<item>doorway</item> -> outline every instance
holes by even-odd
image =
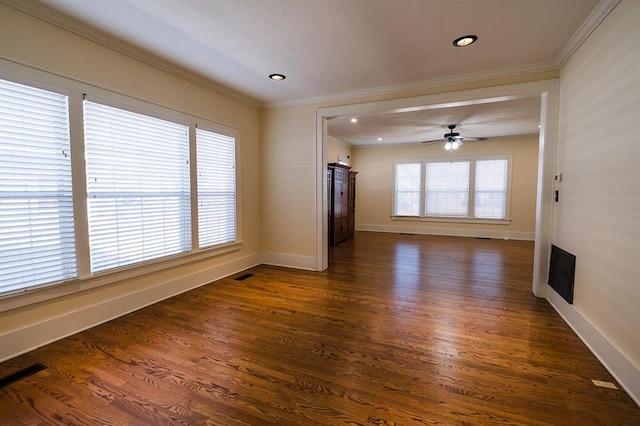
[[[553,205],[552,192],[554,157],[556,140],[558,95],[557,80],[544,80],[533,82],[516,84],[383,101],[324,108],[317,109],[316,119],[317,124],[316,143],[317,210],[316,221],[316,269],[320,271],[328,268],[328,244],[327,193],[326,177],[328,158],[328,149],[327,120],[333,117],[349,115],[359,115],[401,112],[472,105],[516,99],[535,96],[540,98],[540,126],[538,150],[538,164],[534,248],[534,266],[532,292],[539,297],[546,297],[546,281],[551,242],[551,214]]]

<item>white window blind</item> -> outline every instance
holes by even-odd
[[[31,87],[0,80],[0,294],[9,293],[32,287],[76,277],[76,262],[72,198],[68,106],[67,96]]]
[[[191,248],[188,127],[183,125],[85,100],[84,105],[85,152],[86,158],[89,235],[92,272],[96,272],[189,251]]]
[[[457,162],[448,162],[426,163],[426,172],[425,211],[427,216],[460,217],[467,217],[468,213],[469,191],[469,178],[470,162],[466,161],[459,161]]]
[[[421,163],[401,163],[396,164],[395,191],[395,216],[418,216],[420,212],[421,180],[421,171],[422,167]]]
[[[197,174],[198,214],[198,230],[199,248],[208,247],[236,241],[236,182],[235,159],[235,137],[229,136],[204,130],[197,128],[196,134]]]
[[[504,219],[506,215],[507,171],[507,159],[497,159],[495,160],[477,160],[475,168],[475,194],[474,215],[476,218],[499,219]]]

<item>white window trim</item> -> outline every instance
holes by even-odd
[[[239,202],[241,191],[240,131],[236,128],[177,110],[135,98],[90,84],[75,80],[0,58],[0,78],[22,84],[67,95],[69,96],[69,114],[71,146],[72,178],[75,224],[78,277],[63,281],[49,283],[25,289],[0,296],[0,312],[6,311],[148,274],[238,251],[243,247],[241,222],[242,215]],[[193,243],[191,251],[122,267],[116,269],[90,274],[88,226],[86,199],[86,172],[84,162],[83,100],[85,93],[94,100],[98,99],[112,106],[186,125],[195,128],[196,123],[200,127],[211,131],[234,135],[236,139],[236,240],[231,243],[200,249]],[[197,231],[197,210],[192,209],[192,233]],[[191,167],[190,174],[195,170]]]
[[[465,223],[482,224],[507,225],[511,223],[511,201],[512,175],[513,153],[507,153],[500,155],[478,156],[473,157],[437,158],[408,159],[394,160],[392,166],[393,185],[391,211],[390,217],[392,221],[433,222],[448,223]],[[427,163],[445,163],[452,161],[470,161],[469,190],[469,196],[468,217],[426,216],[425,211],[425,200],[426,192],[424,187],[425,181]],[[507,158],[507,182],[505,206],[505,219],[489,219],[483,218],[479,219],[471,216],[474,212],[475,176],[475,161],[504,159]],[[414,164],[421,163],[421,177],[420,210],[418,216],[403,216],[395,215],[396,197],[396,166],[399,164]]]

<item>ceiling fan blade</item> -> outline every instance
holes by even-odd
[[[435,144],[444,143],[444,141],[442,140],[432,140],[430,141],[422,141],[421,143],[426,146],[432,145]]]
[[[489,139],[486,137],[469,137],[465,136],[464,139],[466,141],[483,141]]]

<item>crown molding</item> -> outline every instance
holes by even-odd
[[[1,3],[53,25],[120,53],[170,74],[227,97],[256,108],[261,108],[262,104],[255,99],[215,82],[208,78],[170,62],[142,49],[114,37],[94,27],[90,26],[34,0],[0,0]]]
[[[558,68],[554,62],[547,62],[532,65],[513,67],[483,72],[465,74],[456,76],[451,76],[418,82],[372,88],[349,91],[287,101],[268,103],[263,104],[264,109],[290,107],[311,104],[329,103],[338,101],[351,100],[367,97],[395,94],[404,92],[415,91],[438,88],[448,86],[482,81],[499,78],[506,78],[533,73],[551,71],[557,71]]]
[[[361,98],[395,94],[404,92],[425,90],[492,79],[513,77],[530,73],[556,71],[562,66],[619,2],[621,0],[601,0],[553,61],[544,63],[439,78],[418,82],[362,89],[283,101],[263,103],[251,97],[229,88],[197,73],[184,68],[110,35],[94,27],[90,26],[34,0],[0,0],[0,2],[20,11],[89,40],[158,69],[207,89],[255,108],[267,109],[336,102]]]
[[[558,68],[562,67],[588,37],[606,17],[616,6],[621,0],[600,0],[599,2],[586,19],[565,45],[556,57],[554,62]]]

